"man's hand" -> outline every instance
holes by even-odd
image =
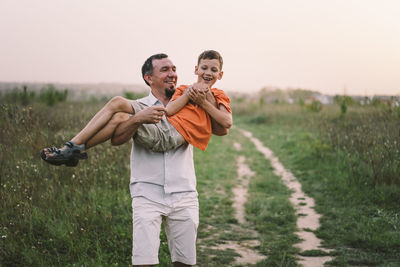
[[[153,106],[142,110],[136,113],[135,115],[139,123],[144,124],[158,123],[162,118],[166,111],[165,107],[161,106]]]
[[[112,145],[120,145],[128,141],[135,133],[140,126],[144,124],[157,123],[161,120],[165,112],[165,108],[162,106],[153,106],[142,110],[138,112],[132,116],[127,120],[119,124],[116,128],[113,136],[111,140]]]

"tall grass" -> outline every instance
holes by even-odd
[[[81,103],[62,103],[56,108],[37,103],[28,107],[3,103],[0,107],[0,197],[1,201],[0,232],[1,239],[0,262],[6,266],[64,266],[75,263],[84,263],[88,265],[105,265],[130,261],[131,233],[130,199],[128,190],[129,167],[128,163],[129,145],[116,148],[106,145],[96,147],[90,155],[88,162],[82,163],[76,168],[56,167],[44,163],[38,154],[41,148],[52,145],[59,146],[72,137],[104,103],[88,106]],[[109,158],[114,159],[111,164]]]
[[[347,154],[349,159],[348,163],[352,173],[352,179],[359,184],[380,185],[395,185],[400,186],[400,118],[394,110],[386,107],[352,107],[345,118],[340,119],[334,118],[328,118],[321,123],[321,135],[327,138],[334,149],[340,150]]]

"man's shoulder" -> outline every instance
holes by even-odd
[[[148,106],[146,107],[153,106],[157,101],[157,99],[150,93],[149,95],[135,100],[132,101],[134,101],[141,105]]]

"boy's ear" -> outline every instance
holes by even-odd
[[[221,71],[218,76],[218,80],[221,80],[223,76],[223,71]]]
[[[195,69],[195,73],[194,71],[195,75],[198,75],[198,66],[196,64]]]
[[[151,86],[152,82],[152,76],[149,74],[145,74],[144,77],[144,78]]]

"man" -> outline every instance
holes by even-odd
[[[173,266],[189,266],[196,264],[196,249],[195,245],[199,220],[198,211],[198,201],[196,187],[196,181],[193,158],[193,146],[186,144],[166,152],[156,153],[151,151],[136,143],[133,137],[131,157],[131,179],[130,188],[132,199],[133,223],[133,238],[132,261],[133,266],[151,266],[159,263],[158,256],[161,223],[164,218],[166,232]],[[158,122],[157,127],[166,127],[165,108],[176,89],[177,79],[176,68],[166,54],[156,54],[147,59],[142,68],[142,76],[151,89],[149,96],[136,101],[135,107],[135,114],[116,128],[112,141],[112,145],[119,145],[124,143],[134,136],[138,128],[144,124]],[[212,121],[213,133],[219,135],[227,134],[228,128]],[[206,97],[204,93],[193,91],[190,99],[195,103],[204,101]],[[215,100],[208,95],[207,100],[218,108]]]

